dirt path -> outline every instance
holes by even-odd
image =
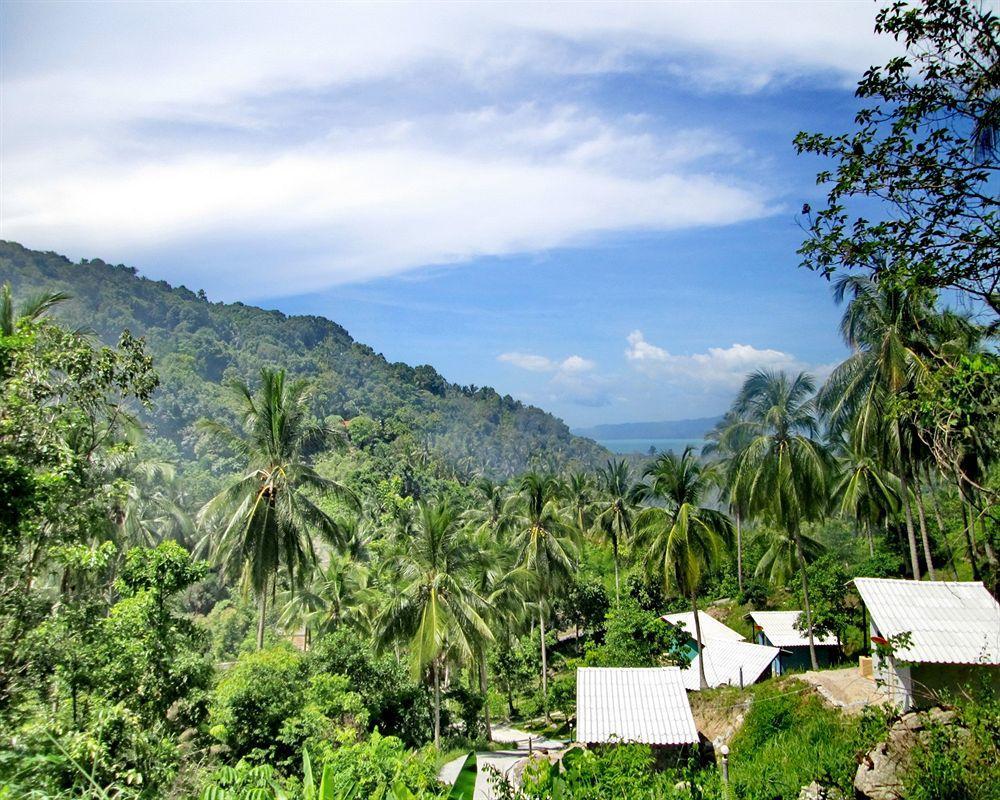
[[[528,756],[529,751],[550,750],[560,750],[566,745],[562,741],[543,738],[519,729],[507,727],[494,727],[493,736],[495,742],[509,744],[511,749],[477,752],[478,771],[475,794],[475,800],[494,800],[495,795],[489,781],[492,771],[487,767],[492,767],[505,776],[509,776],[516,763]],[[448,784],[454,784],[465,757],[459,757],[443,766],[439,775],[441,781]]]
[[[816,671],[808,671],[795,677],[814,686],[827,701],[849,713],[860,713],[865,707],[873,705],[885,705],[889,702],[887,696],[879,691],[873,679],[862,675],[856,665],[844,669]]]

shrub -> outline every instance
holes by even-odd
[[[373,654],[370,644],[352,631],[340,629],[320,639],[308,656],[309,669],[313,674],[328,673],[348,676],[352,690],[359,694],[367,712],[369,725],[383,731],[390,731],[410,746],[419,746],[429,740],[431,733],[431,702],[426,688],[415,682],[405,667],[389,655],[377,656]]]
[[[623,598],[621,603],[608,611],[605,624],[606,631],[603,644],[598,646],[590,644],[586,650],[585,663],[590,666],[617,667],[648,667],[666,664],[686,665],[688,661],[684,649],[688,636],[676,628],[665,623],[657,614],[643,609],[630,598]]]
[[[283,765],[298,757],[298,750],[280,738],[286,721],[295,717],[304,704],[307,675],[303,656],[289,648],[274,648],[242,656],[219,682],[210,710],[210,718],[213,728],[231,749],[235,758],[259,763],[266,762]]]

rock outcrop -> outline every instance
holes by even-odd
[[[860,759],[854,782],[857,797],[869,800],[904,800],[904,776],[911,763],[913,751],[926,736],[929,726],[954,724],[955,712],[935,708],[925,712],[911,712],[904,715],[891,726],[886,740],[877,744]]]

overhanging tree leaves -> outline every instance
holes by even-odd
[[[818,173],[817,182],[828,190],[825,206],[814,214],[805,206],[809,235],[800,251],[804,265],[829,277],[842,267],[874,270],[883,279],[908,287],[955,288],[985,302],[995,315],[1000,315],[1000,237],[998,231],[996,184],[1000,106],[1000,22],[990,5],[954,0],[928,0],[920,5],[897,1],[877,14],[876,32],[896,38],[906,53],[866,72],[855,94],[862,102],[853,131],[838,135],[800,133],[795,140],[796,151],[824,156],[835,161],[835,168]]]

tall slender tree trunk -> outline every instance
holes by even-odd
[[[434,739],[435,747],[440,748],[440,720],[441,698],[440,685],[439,662],[439,657],[435,657],[432,663],[432,667],[434,688]]]
[[[936,580],[936,575],[933,562],[926,522],[925,513],[920,486],[920,482],[919,475],[915,475],[913,485],[915,502],[918,514],[918,519],[927,570],[931,580]]]
[[[869,552],[870,557],[874,557],[874,540],[871,528],[870,522],[864,522],[864,529],[867,541]]]
[[[259,611],[257,631],[257,650],[263,650],[265,622],[267,603],[267,581],[260,594],[258,599],[259,607]]]
[[[694,616],[695,626],[695,634],[699,666],[699,684],[701,691],[709,688],[705,673],[703,654],[702,637],[700,622],[700,618],[698,612],[697,600],[696,593],[692,591],[691,596],[691,603]]]
[[[899,474],[901,486],[905,520],[911,561],[912,572],[914,580],[921,580],[918,554],[913,521],[909,500],[909,483],[908,472],[905,458],[901,426],[898,419],[895,422],[895,431],[897,439],[898,457],[900,469]]]
[[[960,478],[958,482],[959,502],[962,511],[963,525],[963,532],[966,543],[967,551],[974,580],[980,580],[981,576],[979,571],[974,537],[969,510],[966,497],[961,482]]]
[[[738,588],[741,594],[743,593],[742,549],[741,516],[738,510],[735,514],[736,532],[737,564]]]
[[[550,720],[549,714],[547,688],[547,656],[545,636],[545,631],[544,610],[540,609],[539,617],[540,625],[541,653],[541,678],[543,702],[543,710],[546,723]]]
[[[614,564],[615,586],[615,599],[616,605],[620,605],[619,567],[619,562],[618,539],[616,535],[613,541],[613,556]]]
[[[800,535],[797,528],[793,532],[799,564],[803,594],[804,610],[806,617],[808,644],[811,666],[813,670],[819,670],[814,641],[811,608],[808,591],[808,581],[806,571],[806,563]]]
[[[941,540],[946,546],[952,571],[956,580],[958,579],[957,567],[955,554],[955,550],[949,537],[944,524],[939,501],[938,494],[940,490],[940,486],[934,479],[930,465],[926,465],[926,471],[928,482],[929,493],[931,498],[932,507],[936,520],[936,524]]]
[[[485,648],[480,651],[479,666],[479,687],[484,699],[484,722],[487,741],[492,741],[492,731],[488,692],[488,675]]]

